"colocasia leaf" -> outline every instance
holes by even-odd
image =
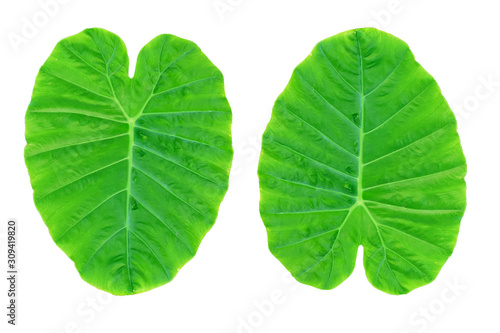
[[[466,204],[465,187],[466,162],[460,145],[455,118],[435,81],[415,60],[407,44],[391,35],[374,29],[359,29],[340,34],[320,42],[308,57],[295,70],[290,82],[275,104],[272,117],[263,137],[263,147],[259,168],[261,195],[260,212],[267,229],[270,249],[298,281],[323,289],[332,289],[342,282],[353,272],[358,246],[364,247],[364,265],[368,279],[376,288],[391,294],[403,294],[433,281],[453,250]]]
[[[35,203],[55,242],[73,261],[83,279],[96,287],[117,295],[134,294],[149,290],[172,280],[182,266],[194,256],[202,239],[215,222],[219,205],[227,189],[232,153],[230,128],[231,111],[224,93],[223,76],[194,43],[171,35],[161,35],[145,46],[139,54],[134,78],[128,77],[129,63],[125,45],[119,37],[103,29],[89,29],[59,42],[37,76],[32,98],[26,116],[26,141],[25,158],[34,191]]]

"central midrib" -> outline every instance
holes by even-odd
[[[146,100],[143,106],[136,116],[130,117],[126,112],[117,97],[109,76],[108,77],[108,81],[113,94],[114,99],[126,120],[127,120],[129,126],[128,133],[129,138],[128,153],[128,164],[127,168],[126,193],[125,218],[126,242],[126,252],[127,256],[126,261],[127,268],[130,285],[130,290],[133,294],[134,289],[132,281],[130,267],[131,269],[130,233],[130,208],[131,188],[132,170],[134,166],[133,161],[133,150],[135,143],[135,123],[142,115],[148,103],[154,95],[154,87],[152,90],[150,96]]]
[[[364,78],[363,59],[358,33],[356,30],[356,42],[358,47],[359,63],[360,91],[358,91],[360,98],[360,115],[359,138],[358,168],[357,187],[357,194],[356,201],[350,208],[343,222],[339,228],[338,238],[342,229],[348,221],[351,214],[358,206],[362,207],[372,222],[376,230],[382,246],[385,248],[385,244],[380,232],[379,227],[375,219],[364,202],[363,197],[363,189],[362,185],[363,181],[363,173],[364,135],[365,102],[364,85]],[[385,259],[385,249],[384,251],[384,261]]]
[[[133,159],[133,150],[135,143],[135,121],[141,117],[147,105],[153,96],[154,88],[150,95],[147,99],[140,111],[137,115],[132,118],[128,116],[121,105],[117,99],[117,101],[124,115],[128,119],[129,129],[128,133],[129,137],[128,158],[128,165],[126,187],[127,185],[126,211],[125,226],[127,233],[126,241],[127,257],[127,268],[129,277],[131,292],[134,292],[133,285],[130,270],[131,266],[130,237],[130,200],[132,195],[131,190],[132,170],[134,166]]]
[[[154,91],[155,91],[161,77],[167,69],[174,63],[187,54],[195,49],[191,49],[173,61],[159,74],[156,82],[152,88],[151,92],[138,113],[134,117],[130,117],[127,113],[118,99],[109,75],[109,69],[107,65],[107,79],[115,101],[128,123],[129,127],[128,134],[129,137],[127,179],[126,184],[127,195],[125,209],[125,227],[127,234],[126,238],[127,268],[130,284],[130,289],[132,293],[134,292],[131,274],[130,230],[130,207],[131,189],[132,169],[134,168],[133,159],[133,150],[135,143],[135,123],[142,115],[146,107],[150,101],[155,95]]]
[[[364,84],[364,76],[363,61],[359,39],[358,33],[356,30],[356,40],[358,47],[360,72],[359,70],[360,80],[360,97],[361,101],[360,112],[360,118],[359,141],[358,169],[357,190],[357,203],[364,206],[362,193],[363,194],[362,184],[363,176],[363,161],[364,139],[364,123],[365,113],[364,115],[365,107]]]
[[[363,172],[364,136],[365,104],[364,81],[364,71],[363,58],[360,45],[358,32],[356,30],[356,41],[358,46],[360,69],[360,84],[361,88],[360,95],[361,100],[360,121],[360,125],[359,138],[360,146],[358,160],[358,194],[356,203],[351,209],[358,205],[363,207],[363,208],[376,229],[383,251],[384,258],[379,266],[379,271],[377,271],[377,281],[378,279],[378,274],[383,263],[386,259],[386,247],[377,222],[372,214],[364,202],[363,197],[363,189],[362,185],[363,181]],[[393,273],[391,268],[391,271],[397,282],[397,280]]]

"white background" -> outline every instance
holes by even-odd
[[[491,87],[483,82],[489,79],[500,83],[500,50],[498,8],[493,0],[462,1],[458,0],[307,0],[220,0],[232,10],[217,12],[214,0],[142,1],[64,0],[45,22],[41,4],[51,0],[2,1],[0,8],[1,46],[0,59],[0,169],[0,216],[2,234],[8,218],[16,217],[20,224],[19,256],[20,264],[19,325],[8,332],[207,332],[211,333],[296,332],[500,332],[498,237],[500,230],[498,210],[498,144],[500,140],[500,84]],[[434,283],[403,296],[390,296],[373,288],[365,278],[360,255],[353,275],[336,289],[324,292],[289,280],[285,268],[268,252],[265,229],[258,213],[259,190],[256,173],[261,135],[270,117],[273,103],[288,81],[294,68],[320,40],[349,29],[374,25],[399,37],[409,44],[417,59],[436,79],[460,121],[459,131],[468,163],[468,205],[455,251]],[[89,27],[102,27],[117,34],[126,42],[133,67],[139,49],[158,34],[169,33],[195,41],[225,75],[226,92],[234,114],[233,132],[235,155],[229,190],[221,206],[218,221],[203,241],[196,257],[183,268],[173,282],[147,293],[125,297],[110,297],[81,280],[71,261],[53,242],[32,201],[32,193],[23,159],[24,135],[24,115],[38,70],[59,40]],[[0,295],[0,331],[6,332],[6,283],[1,272]],[[23,25],[34,20],[41,26],[30,35],[23,33]],[[1,268],[5,271],[5,239],[4,235],[0,248]],[[26,39],[16,47],[8,39],[15,35]]]

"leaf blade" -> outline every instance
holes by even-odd
[[[391,294],[403,294],[433,281],[455,247],[461,217],[465,210],[465,181],[466,165],[456,130],[456,121],[436,82],[417,62],[405,42],[375,29],[357,29],[334,36],[319,43],[308,58],[298,65],[288,85],[276,102],[271,119],[263,136],[263,145],[258,171],[261,189],[260,212],[268,233],[269,248],[298,281],[323,289],[333,289],[352,273],[358,247],[364,246],[364,265],[368,279],[376,288]],[[305,155],[292,157],[274,148],[273,141],[280,141],[290,151],[302,148],[322,163],[308,163]],[[286,178],[290,183],[309,184],[308,188],[291,188],[268,180],[269,173],[278,178]],[[354,183],[323,170],[334,166],[354,178]],[[283,108],[293,109],[295,118],[306,122],[293,121],[283,112]],[[332,148],[329,138],[349,151],[351,155]],[[355,200],[344,200],[331,191],[339,191]],[[349,213],[343,217],[347,208]]]
[[[101,29],[87,29],[79,34],[62,40],[42,67],[36,81],[32,99],[26,115],[26,141],[25,158],[34,191],[35,203],[55,242],[73,261],[82,278],[96,287],[117,295],[127,295],[147,291],[171,281],[181,267],[195,255],[202,239],[215,222],[218,208],[227,189],[233,150],[231,143],[231,110],[225,96],[222,74],[194,43],[171,35],[161,35],[151,41],[139,53],[134,79],[128,78],[128,56],[124,43],[118,36]],[[199,75],[204,75],[210,79],[200,80]]]

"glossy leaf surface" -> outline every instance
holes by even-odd
[[[231,111],[224,92],[223,76],[194,43],[171,35],[162,35],[154,39],[141,50],[133,79],[128,76],[129,62],[125,45],[119,37],[103,29],[89,29],[59,42],[37,76],[33,94],[26,116],[26,141],[25,158],[34,191],[35,203],[55,242],[73,261],[82,278],[96,287],[117,295],[140,293],[164,284],[173,279],[181,267],[194,256],[202,239],[215,222],[219,205],[227,189],[232,153],[230,128]]]
[[[465,187],[466,162],[461,148],[455,119],[436,82],[415,60],[407,44],[395,37],[375,29],[359,29],[340,34],[320,42],[306,59],[296,68],[288,85],[276,101],[271,120],[263,136],[263,147],[259,167],[261,193],[260,212],[267,229],[270,250],[299,281],[323,289],[332,289],[345,280],[353,271],[358,248],[361,244],[364,249],[363,259],[367,277],[376,288],[391,294],[403,294],[434,280],[453,250],[466,204]]]

